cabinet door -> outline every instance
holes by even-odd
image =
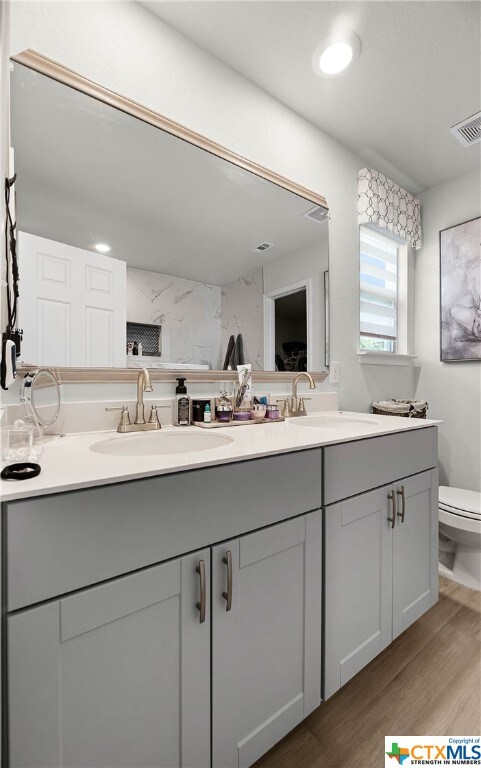
[[[202,559],[205,563],[205,577],[209,576],[209,549],[193,554],[10,616],[8,622],[9,640],[10,766],[108,768],[175,767],[198,768],[210,765],[210,623],[208,613],[204,623],[200,623],[199,601],[200,579],[196,569]]]
[[[438,470],[431,470],[395,483],[397,514],[396,527],[393,538],[393,639],[415,621],[437,601],[438,593],[437,565],[438,561],[437,549],[438,545]]]
[[[320,704],[321,636],[321,514],[320,510],[215,547],[212,552],[213,603],[212,607],[213,625],[212,671],[213,701],[213,765],[218,768],[248,767]]]
[[[332,695],[391,642],[391,611],[392,575],[391,542],[393,531],[388,520],[388,495],[392,489],[390,485],[374,490],[325,508],[325,613],[324,618],[325,636],[324,693],[325,700]]]

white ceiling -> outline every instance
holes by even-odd
[[[480,143],[464,149],[449,132],[449,127],[480,110],[481,50],[480,3],[469,0],[410,0],[404,1],[380,0],[345,2],[341,0],[176,0],[145,0],[141,4],[270,94],[349,147],[371,165],[415,193],[480,166]],[[342,76],[330,79],[316,77],[311,67],[312,53],[321,40],[339,28],[355,32],[361,38],[361,56]]]

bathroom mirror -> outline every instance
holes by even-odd
[[[325,200],[189,131],[60,67],[30,51],[17,56],[11,74],[11,122],[16,174],[16,208],[21,289],[20,307],[23,332],[22,361],[26,364],[78,369],[143,367],[204,372],[223,369],[230,340],[241,335],[244,358],[257,371],[300,371],[299,364],[319,372],[326,366],[324,274],[328,268],[328,214]],[[128,343],[141,345],[142,355],[127,355]],[[298,305],[302,296],[305,328],[301,328]]]
[[[24,407],[26,417],[38,426],[45,427],[52,426],[56,421],[60,413],[61,400],[59,385],[52,371],[45,368],[41,368],[27,373],[22,380],[20,396],[20,399]]]

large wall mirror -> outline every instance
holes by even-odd
[[[11,125],[16,174],[16,207],[20,280],[20,324],[24,331],[22,359],[25,364],[82,369],[147,367],[157,369],[221,370],[241,362],[250,362],[254,371],[321,371],[326,367],[324,275],[328,269],[328,211],[323,198],[237,157],[190,132],[162,130],[147,110],[90,83],[28,51],[16,57],[11,74]]]

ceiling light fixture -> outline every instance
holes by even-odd
[[[353,33],[348,34],[331,35],[324,39],[317,47],[314,52],[312,60],[312,65],[316,74],[323,77],[332,77],[340,74],[359,57],[361,45],[359,37]]]
[[[109,252],[110,252],[111,248],[108,244],[102,243],[95,243],[94,248],[99,252],[105,254]]]

